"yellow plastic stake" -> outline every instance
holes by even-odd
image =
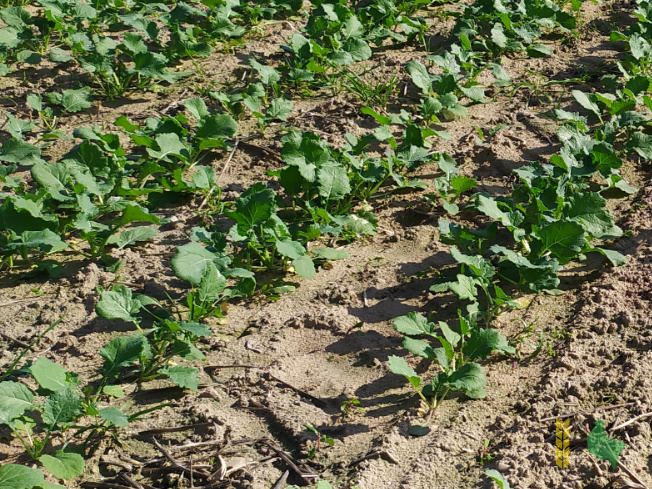
[[[570,451],[570,418],[565,419],[567,420],[556,419],[556,464],[559,468],[563,469],[568,467],[570,463],[569,459]]]

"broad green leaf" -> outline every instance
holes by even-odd
[[[484,98],[484,89],[475,85],[474,87],[458,87],[463,94],[474,102],[478,102],[481,103],[489,101]]]
[[[176,133],[167,133],[157,136],[155,140],[159,149],[147,148],[147,152],[151,157],[164,160],[169,161],[168,155],[174,155],[186,160],[189,156],[189,151]]]
[[[67,488],[61,485],[50,483],[46,481],[44,482],[37,487],[40,487],[42,489],[65,489]]]
[[[33,408],[34,393],[25,385],[21,383],[9,381],[0,382],[0,424],[6,424],[23,414],[27,410]]]
[[[158,235],[158,230],[152,227],[147,227],[141,226],[131,229],[122,231],[119,235],[113,235],[107,240],[107,244],[112,244],[117,245],[118,249],[122,249],[128,246],[130,246],[138,242],[146,241]]]
[[[427,119],[437,121],[436,116],[443,110],[443,106],[439,100],[433,97],[428,97],[422,100],[421,111],[422,115]]]
[[[426,95],[431,91],[432,85],[432,81],[431,77],[426,68],[423,64],[415,60],[413,60],[407,63],[406,69],[412,80],[415,85],[420,88],[423,94]]]
[[[13,200],[7,199],[0,207],[0,230],[6,231],[10,230],[16,233],[20,233],[33,230],[56,229],[58,225],[57,218],[48,214],[44,214],[41,206],[33,201],[18,197],[14,197]],[[21,239],[18,241],[25,241]]]
[[[363,61],[369,59],[372,55],[372,51],[368,44],[365,40],[358,38],[350,38],[345,40],[342,46],[345,51],[350,54],[354,61]]]
[[[42,58],[40,54],[33,51],[25,49],[26,50],[21,50],[16,53],[16,57],[18,62],[22,62],[34,65],[41,63]]]
[[[201,302],[213,302],[217,300],[225,289],[227,284],[227,280],[220,272],[212,261],[208,263],[208,267],[200,282],[199,286],[196,291],[197,297]]]
[[[343,250],[331,248],[319,248],[310,250],[310,253],[317,258],[328,260],[337,260],[349,258],[350,254]]]
[[[38,162],[33,165],[31,172],[32,178],[47,190],[54,199],[58,201],[68,201],[73,199],[70,195],[64,195],[69,192],[66,186],[70,179],[69,173],[65,164],[59,163],[53,163],[49,164],[44,162]]]
[[[622,161],[615,153],[612,147],[606,143],[602,142],[594,145],[591,151],[592,160],[595,165],[597,170],[606,178],[610,174],[612,169],[622,167]]]
[[[404,358],[392,355],[388,359],[388,364],[390,369],[394,374],[401,375],[407,378],[410,383],[417,389],[421,384],[421,378],[417,374],[412,367],[409,366],[407,362]]]
[[[538,43],[530,45],[527,49],[527,55],[532,58],[540,58],[549,56],[554,53],[553,49],[545,45]]]
[[[458,369],[451,373],[449,377],[449,382],[452,389],[464,389],[469,397],[476,398],[484,397],[482,390],[486,384],[486,378],[482,368],[478,363],[470,362],[463,365]]]
[[[496,23],[491,31],[491,40],[499,47],[504,49],[507,45],[507,38],[504,32],[504,29],[501,23]]]
[[[357,234],[366,235],[376,235],[376,226],[371,222],[367,219],[354,214],[349,215],[342,218],[333,219],[336,223],[345,227],[350,231]]]
[[[33,489],[31,488],[42,486],[44,482],[44,476],[41,470],[21,465],[8,463],[0,466],[0,488],[5,489]]]
[[[154,53],[149,51],[137,53],[132,57],[134,64],[133,71],[146,78],[158,78],[170,82],[174,82],[174,77],[183,76],[183,73],[171,73],[166,70],[168,59],[163,55],[159,53]]]
[[[448,324],[442,321],[439,321],[438,325],[445,339],[450,345],[451,349],[457,346],[462,337],[461,335],[451,329]]]
[[[226,214],[238,223],[238,230],[241,234],[245,234],[251,230],[256,226],[260,226],[269,220],[276,209],[274,191],[266,187],[265,183],[259,182],[248,189],[239,196],[236,200],[236,207],[235,211],[227,211]]]
[[[645,92],[649,91],[650,87],[650,80],[647,76],[637,75],[628,80],[625,86],[628,89],[635,95]]]
[[[10,123],[6,127],[6,129],[13,137],[18,139],[22,139],[24,133],[31,132],[36,125],[36,123],[31,121],[24,121],[19,119],[9,112],[5,112],[5,115]]]
[[[213,334],[210,327],[206,325],[194,322],[179,321],[177,324],[182,330],[187,332],[197,337],[209,337]]]
[[[122,128],[126,131],[132,133],[140,130],[140,126],[131,123],[127,117],[122,115],[115,121],[114,125]]]
[[[392,121],[392,119],[386,116],[382,115],[378,113],[370,107],[364,107],[359,110],[363,114],[372,116],[379,124],[384,125],[389,125]]]
[[[573,96],[581,106],[593,113],[600,118],[601,112],[599,108],[595,102],[586,94],[578,90],[574,90],[571,92]]]
[[[465,275],[459,274],[458,273],[456,282],[449,282],[449,289],[458,296],[461,300],[474,300],[477,296],[478,292],[476,287],[477,283],[474,279]]]
[[[28,94],[26,97],[26,101],[29,107],[39,112],[43,111],[42,101],[42,97],[40,95],[31,93],[33,94]]]
[[[42,455],[39,460],[47,470],[53,474],[58,479],[63,479],[65,480],[72,479],[82,474],[84,470],[85,462],[84,458],[79,453],[67,453],[62,450],[59,450],[54,453],[54,456],[47,455]]]
[[[68,244],[61,239],[57,234],[47,229],[40,231],[23,231],[20,235],[17,240],[7,244],[5,248],[9,252],[36,250],[46,253],[55,253],[68,248]]]
[[[458,250],[456,246],[450,248],[451,256],[459,263],[468,266],[479,277],[490,279],[495,275],[495,269],[488,260],[479,255],[471,256],[465,255]]]
[[[198,369],[190,367],[178,366],[161,368],[158,372],[169,377],[174,384],[180,387],[196,391],[198,388]]]
[[[142,36],[138,34],[134,33],[126,32],[123,37],[123,41],[119,48],[124,50],[125,48],[132,54],[139,54],[148,52],[147,46],[144,41]]]
[[[499,489],[511,489],[511,487],[507,480],[506,480],[502,474],[496,470],[492,469],[485,470],[485,475],[491,478],[498,485]]]
[[[652,136],[651,136],[639,131],[635,131],[631,136],[630,140],[627,144],[627,149],[636,151],[643,159],[648,160],[652,160]]]
[[[9,26],[18,28],[22,29],[31,23],[31,14],[26,10],[20,6],[11,6],[0,10],[0,18]],[[10,2],[8,5],[12,5]]]
[[[395,330],[403,334],[413,336],[425,334],[428,335],[432,335],[434,330],[435,325],[427,320],[424,316],[413,311],[406,315],[396,318],[393,323]]]
[[[291,101],[284,98],[276,98],[271,102],[270,106],[266,109],[265,114],[268,119],[274,120],[287,121],[288,115],[292,112],[293,108],[293,104]]]
[[[452,73],[459,74],[461,70],[460,66],[455,55],[451,52],[446,52],[443,56],[437,55],[432,55],[425,58],[432,61],[440,67],[447,73]]]
[[[65,370],[60,366],[45,357],[40,357],[29,368],[30,372],[39,385],[43,388],[52,391],[58,391],[71,385],[66,379],[67,375]]]
[[[199,98],[193,98],[185,101],[183,105],[190,112],[193,117],[199,121],[209,115],[208,109],[203,99]]]
[[[223,139],[232,138],[237,133],[238,127],[237,123],[229,114],[216,114],[201,119],[198,125],[197,137],[204,139]]]
[[[351,192],[350,182],[347,170],[342,166],[334,164],[326,164],[317,170],[317,176],[319,192],[320,196],[328,201],[340,200]]]
[[[305,278],[312,278],[316,273],[314,263],[310,257],[306,255],[297,258],[292,260],[292,264],[297,274]]]
[[[40,158],[41,152],[40,148],[24,141],[13,138],[4,142],[0,150],[0,161],[11,163],[19,163],[22,165],[32,165],[41,160]]]
[[[124,390],[122,386],[116,385],[107,385],[103,387],[103,392],[108,395],[116,398],[120,398],[125,396]]]
[[[102,369],[104,376],[109,379],[117,377],[121,368],[128,366],[138,361],[143,355],[147,357],[147,350],[149,346],[145,337],[140,334],[136,334],[128,336],[119,336],[102,348],[99,353],[105,360]]]
[[[551,260],[543,259],[535,264],[531,262],[524,256],[502,246],[494,245],[490,249],[493,253],[500,254],[504,256],[499,262],[498,267],[502,273],[508,276],[512,276],[511,270],[516,270],[516,273],[520,275],[520,281],[517,276],[514,279],[520,282],[526,291],[533,292],[539,292],[554,289],[559,285],[560,281],[558,277],[558,273],[562,268],[556,260]]]
[[[194,285],[198,285],[206,273],[211,263],[214,263],[218,270],[224,270],[220,265],[227,266],[228,260],[213,253],[200,244],[195,242],[191,242],[177,248],[177,254],[172,258],[171,264],[176,276],[189,282]]]
[[[450,93],[442,96],[439,99],[443,106],[442,115],[448,121],[468,116],[468,112],[466,108],[458,103],[457,97],[454,94]]]
[[[435,352],[429,344],[424,341],[415,339],[409,337],[405,337],[402,344],[404,348],[413,354],[426,358],[431,359],[435,357]]]
[[[96,304],[95,309],[98,315],[106,319],[120,319],[127,322],[133,322],[138,323],[141,319],[133,315],[140,311],[142,305],[138,300],[134,299],[133,294],[131,289],[124,285],[119,284],[114,286],[111,290],[102,292],[100,301]]]
[[[431,432],[431,430],[430,426],[424,425],[411,425],[409,428],[408,433],[413,436],[425,436]]]
[[[463,352],[470,360],[481,359],[485,358],[494,351],[500,351],[506,353],[514,353],[515,349],[508,345],[507,341],[497,330],[491,329],[486,329],[476,328],[471,330],[471,336],[464,345]]]
[[[450,370],[451,362],[454,355],[448,348],[441,347],[433,349],[434,357],[443,369],[447,372]]]
[[[74,58],[67,52],[62,49],[55,47],[51,47],[47,53],[50,60],[51,61],[58,64],[65,63],[73,60]]]
[[[627,257],[626,257],[617,251],[603,248],[599,247],[594,247],[589,251],[595,251],[600,253],[608,259],[612,266],[620,266],[626,264],[628,261]]]
[[[91,90],[87,86],[80,89],[67,89],[62,91],[62,93],[49,93],[47,96],[49,102],[54,104],[61,105],[66,112],[74,113],[91,107]]]
[[[177,355],[184,359],[189,360],[205,360],[206,356],[197,348],[192,344],[192,341],[179,341],[174,341],[171,351],[171,355],[173,356]]]
[[[595,426],[591,432],[587,435],[587,443],[589,452],[600,460],[608,460],[613,468],[611,469],[616,469],[619,457],[625,445],[622,441],[609,438],[604,428],[604,421],[597,419],[595,422]]]
[[[280,80],[280,75],[274,68],[258,63],[254,58],[249,58],[249,63],[252,68],[257,72],[259,76],[261,81],[264,85],[268,85],[276,83]]]
[[[135,222],[149,222],[155,224],[160,224],[160,220],[156,215],[152,214],[146,209],[137,204],[128,204],[123,211],[121,216],[112,224],[116,227],[120,227]]]
[[[450,182],[451,187],[454,189],[456,194],[459,195],[467,191],[473,189],[477,185],[477,181],[472,178],[459,175],[451,179]]]
[[[347,38],[352,37],[362,37],[364,33],[364,26],[356,16],[352,15],[344,21],[340,32],[343,36]]]
[[[302,35],[297,33],[298,34],[292,34],[289,39],[291,43],[291,48],[295,55],[301,60],[306,60],[310,58],[312,54],[312,46],[310,42],[307,38]]]
[[[99,410],[99,416],[108,423],[109,426],[123,427],[128,425],[129,421],[128,416],[123,413],[120,409],[112,407],[107,407]]]
[[[78,393],[74,388],[69,386],[69,387],[57,391],[51,394],[44,402],[43,416],[43,421],[49,425],[50,429],[60,426],[65,427],[71,425],[83,413],[82,408],[82,399]]]
[[[613,215],[609,211],[605,210],[606,201],[598,192],[585,192],[587,193],[573,195],[568,200],[568,206],[564,211],[565,216],[581,224],[589,235],[599,238],[605,235],[618,236],[622,234],[622,231],[614,225]]]
[[[574,258],[582,249],[586,241],[584,229],[582,225],[572,221],[557,221],[542,227],[539,231],[538,236],[542,243],[542,253],[546,251],[550,251],[564,261],[568,261]]]
[[[498,207],[497,201],[492,198],[482,195],[478,195],[477,202],[477,209],[489,217],[499,221],[506,227],[512,227],[517,225],[513,220],[513,214],[505,212]]]
[[[202,189],[209,190],[217,187],[215,170],[211,167],[200,165],[195,165],[195,171],[192,175],[192,181],[198,189]]]
[[[297,241],[294,241],[286,238],[281,240],[277,239],[275,243],[276,248],[279,254],[293,260],[299,259],[306,255],[306,251],[302,244]]]

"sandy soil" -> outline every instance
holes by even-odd
[[[652,296],[652,195],[649,166],[628,160],[622,174],[641,191],[637,195],[610,203],[621,227],[633,233],[613,247],[629,257],[629,263],[615,270],[592,262],[571,267],[562,275],[563,296],[531,295],[526,308],[500,316],[493,326],[518,343],[525,359],[534,349],[540,332],[545,343],[541,353],[526,361],[492,357],[483,364],[488,377],[487,398],[479,401],[452,394],[438,409],[425,436],[410,436],[408,427],[425,422],[417,397],[403,379],[388,372],[387,357],[406,354],[391,321],[409,311],[434,312],[438,318],[449,318],[458,306],[451,296],[435,296],[427,291],[434,273],[452,263],[446,247],[438,241],[437,223],[444,210],[428,208],[418,193],[391,195],[372,202],[380,219],[378,235],[342,247],[351,255],[308,280],[287,276],[298,288],[273,302],[263,296],[231,304],[226,319],[210,322],[215,335],[202,346],[209,359],[199,363],[202,383],[198,392],[183,391],[160,381],[129,387],[125,405],[142,410],[164,401],[171,405],[131,425],[120,434],[120,445],[106,440],[95,449],[84,478],[69,487],[101,487],[100,480],[125,484],[121,471],[148,487],[190,487],[187,478],[160,459],[152,434],[184,463],[223,465],[226,487],[272,489],[290,465],[282,458],[267,461],[280,450],[303,464],[300,468],[330,481],[339,489],[493,487],[484,470],[497,468],[515,488],[582,488],[631,487],[632,476],[589,457],[582,428],[601,418],[611,427],[652,410],[651,304]],[[196,212],[200,199],[168,209],[166,217],[175,217],[152,243],[111,253],[125,264],[115,275],[94,264],[68,255],[62,279],[24,279],[17,273],[6,272],[0,285],[0,310],[4,336],[0,341],[0,370],[10,363],[21,347],[59,318],[64,318],[26,358],[48,357],[87,380],[102,363],[97,350],[117,335],[130,331],[133,326],[96,317],[97,287],[120,283],[159,299],[183,296],[187,286],[175,277],[169,264],[175,247],[187,242],[190,228],[202,223]],[[438,140],[435,147],[462,162],[463,173],[480,179],[479,189],[497,194],[507,189],[511,170],[533,160],[544,161],[557,150],[556,125],[542,115],[553,106],[573,107],[569,87],[540,88],[524,86],[511,97],[508,91],[488,93],[493,102],[469,107],[470,117],[442,125],[453,136],[450,142]],[[615,65],[620,53],[608,37],[612,23],[628,22],[632,5],[585,5],[581,36],[546,59],[505,57],[502,64],[516,82],[537,79],[527,69],[557,80],[583,76],[585,82],[572,87],[586,90]],[[344,92],[335,95],[319,92],[298,101],[287,125],[315,131],[336,145],[345,131],[360,135],[377,125],[359,112],[362,103]],[[134,120],[182,109],[181,101],[196,96],[192,82],[157,93],[138,93],[63,120],[60,128],[71,134],[74,128],[104,120],[108,126],[122,113]],[[266,27],[266,36],[238,48],[235,56],[217,53],[199,62],[206,75],[196,83],[216,87],[232,84],[253,53],[273,64],[281,43],[298,27],[287,21]],[[280,167],[278,123],[252,141],[272,152],[242,145],[222,178],[226,198],[234,198],[254,181],[269,180],[266,172]],[[652,418],[641,418],[611,434],[627,443],[620,461],[641,481],[652,486]],[[390,103],[390,109],[417,104],[419,96],[404,69],[406,62],[424,57],[423,48],[411,47],[377,52],[369,63],[381,63],[374,77],[398,76],[400,91]],[[4,96],[18,103],[4,109],[26,119],[25,95],[69,83],[74,74],[62,69],[53,76],[3,79]],[[573,449],[569,469],[555,467],[554,416],[572,414]],[[19,443],[0,428],[0,462],[24,462]],[[508,126],[481,141],[475,137],[478,127],[486,133],[501,123]],[[431,180],[436,171],[427,164],[415,173],[421,180]],[[52,160],[70,148],[59,143],[44,154]],[[319,440],[305,425],[334,440],[333,447]],[[291,468],[287,483],[306,484]],[[258,134],[256,126],[244,124],[243,136]],[[212,162],[219,174],[227,155]],[[418,370],[435,372],[435,367],[420,363]],[[167,432],[170,427],[189,427],[183,431]],[[360,403],[342,410],[354,398]]]

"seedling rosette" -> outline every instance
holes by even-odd
[[[389,366],[391,371],[406,378],[414,388],[422,400],[430,410],[436,409],[451,390],[461,390],[473,400],[485,397],[486,377],[481,366],[472,360],[484,359],[493,352],[512,354],[516,351],[497,330],[478,328],[474,315],[465,317],[459,314],[459,332],[454,331],[446,323],[441,321],[437,324],[430,322],[423,316],[413,312],[394,320],[394,328],[404,335],[403,346],[411,353],[436,362],[442,370],[435,375],[429,384],[424,384],[423,380],[408,364],[404,358],[390,355]],[[417,338],[426,337],[442,346],[433,348],[429,342]]]

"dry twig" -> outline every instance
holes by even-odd
[[[170,463],[175,467],[180,470],[184,472],[189,474],[193,472],[193,471],[179,462],[158,442],[155,437],[152,436],[151,439],[153,443]],[[196,470],[195,472],[207,479],[210,479],[211,474],[203,470]]]
[[[611,432],[621,429],[632,424],[641,419],[643,419],[647,417],[652,416],[652,412],[648,412],[635,417],[617,426],[611,428],[610,431]]]
[[[399,464],[399,461],[387,450],[376,450],[364,456],[354,460],[348,466],[358,465],[357,464],[367,460],[380,457],[385,458],[389,461],[395,464]]]
[[[298,462],[292,458],[280,449],[275,446],[268,440],[264,439],[264,443],[282,459],[283,459],[285,463],[303,479],[306,481],[309,481],[318,478],[318,475],[311,472],[302,470],[299,466],[299,462]]]
[[[588,414],[599,411],[606,411],[620,408],[630,406],[636,404],[633,402],[629,402],[616,405],[610,405],[600,406],[596,408],[578,411],[550,417],[540,419],[539,422],[544,422],[554,420],[558,418],[562,419],[578,415],[584,414]]]
[[[619,460],[616,465],[627,474],[632,480],[638,484],[640,484],[644,489],[648,489],[647,488],[646,484],[642,481],[630,470],[621,462]]]
[[[271,489],[279,489],[283,488],[287,479],[289,475],[289,469],[288,471],[287,469]]]
[[[274,374],[269,373],[269,375],[272,379],[293,390],[301,396],[306,398],[313,402],[317,407],[324,408],[328,405],[326,402],[288,383],[280,379],[273,375]]]
[[[222,170],[222,171],[216,180],[215,185],[206,195],[197,209],[201,211],[216,188],[220,188],[218,184],[221,179],[225,173],[237,149],[239,142],[240,141],[236,138],[231,152],[228,157]]]
[[[200,423],[188,425],[177,427],[167,428],[163,428],[147,430],[139,432],[138,435],[145,436],[149,435],[169,433],[174,432],[178,432],[190,430],[198,428],[211,427],[215,424],[212,422],[207,422],[205,423]]]

